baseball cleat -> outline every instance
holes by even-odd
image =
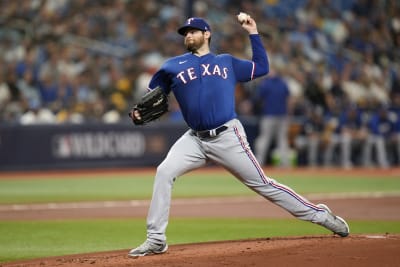
[[[338,216],[334,215],[330,209],[324,204],[318,204],[317,206],[320,208],[324,209],[327,213],[327,219],[323,222],[318,224],[320,224],[321,225],[342,237],[345,237],[349,235],[350,230],[348,225],[344,219]]]
[[[158,244],[150,241],[146,240],[143,244],[138,247],[131,250],[128,254],[129,257],[134,257],[134,258],[142,256],[165,253],[168,249],[168,247],[167,243]]]

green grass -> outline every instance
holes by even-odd
[[[52,178],[0,180],[0,203],[22,203],[45,202],[87,201],[108,200],[141,199],[148,198],[151,193],[153,179],[150,177],[128,177],[115,175],[115,177],[110,177],[92,178],[87,176],[70,178]]]
[[[18,179],[6,178],[0,179],[0,204],[21,203],[65,202],[86,201],[116,200],[149,199],[152,192],[153,179],[152,175],[136,174],[127,174],[103,175],[97,178],[92,176],[56,177]],[[313,193],[356,192],[391,192],[400,193],[400,179],[395,178],[385,179],[379,176],[357,177],[339,177],[316,174],[314,175],[294,174],[289,177],[273,177],[278,181],[291,187],[301,194]],[[173,192],[174,197],[240,196],[254,195],[255,194],[228,173],[208,174],[203,175],[195,173],[186,175],[177,179]]]
[[[69,254],[124,249],[128,249],[144,241],[146,232],[144,219],[75,220],[55,221],[0,221],[0,262]],[[70,177],[66,174],[61,177],[46,175],[42,177],[15,178],[2,176],[0,180],[0,204],[83,201],[146,199],[151,197],[153,182],[153,174],[133,173],[104,173],[100,175],[79,175],[75,174]],[[169,244],[175,244],[263,237],[286,236],[297,236],[321,234],[330,234],[327,230],[319,226],[293,219],[272,220],[268,219],[186,219],[172,218],[167,231]],[[380,175],[363,177],[359,176],[338,177],[316,172],[311,174],[302,172],[272,177],[278,181],[291,187],[301,194],[320,193],[369,192],[382,192],[400,194],[400,177],[384,177]],[[254,192],[245,187],[227,172],[203,173],[194,172],[181,177],[176,181],[173,192],[173,197],[246,196],[255,196]],[[379,233],[400,233],[400,221],[349,221],[352,233]]]
[[[0,262],[5,262],[17,260],[80,253],[125,249],[128,250],[144,241],[145,237],[145,219],[111,219],[109,220],[77,220],[55,221],[33,221],[29,222],[15,221],[6,221],[0,222]],[[221,219],[192,218],[188,219],[172,219],[167,232],[169,244],[177,244],[212,241],[284,236],[300,236],[322,234],[330,235],[330,232],[320,226],[294,219]],[[373,233],[377,234],[392,233],[400,233],[400,222],[392,221],[349,221],[352,233]]]

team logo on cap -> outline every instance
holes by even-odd
[[[195,18],[190,18],[188,19],[187,20],[187,24],[191,24],[191,23],[194,19]]]

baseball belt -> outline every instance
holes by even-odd
[[[208,138],[215,137],[217,136],[228,128],[228,127],[224,125],[215,129],[203,131],[194,131],[193,129],[193,132],[197,137],[202,138]]]

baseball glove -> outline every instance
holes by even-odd
[[[162,115],[168,111],[168,100],[167,96],[163,91],[161,87],[157,87],[144,95],[143,94],[141,101],[134,106],[130,111],[129,116],[132,120],[135,125],[141,125],[146,124],[161,117]],[[139,113],[139,116],[136,116],[137,113]]]

